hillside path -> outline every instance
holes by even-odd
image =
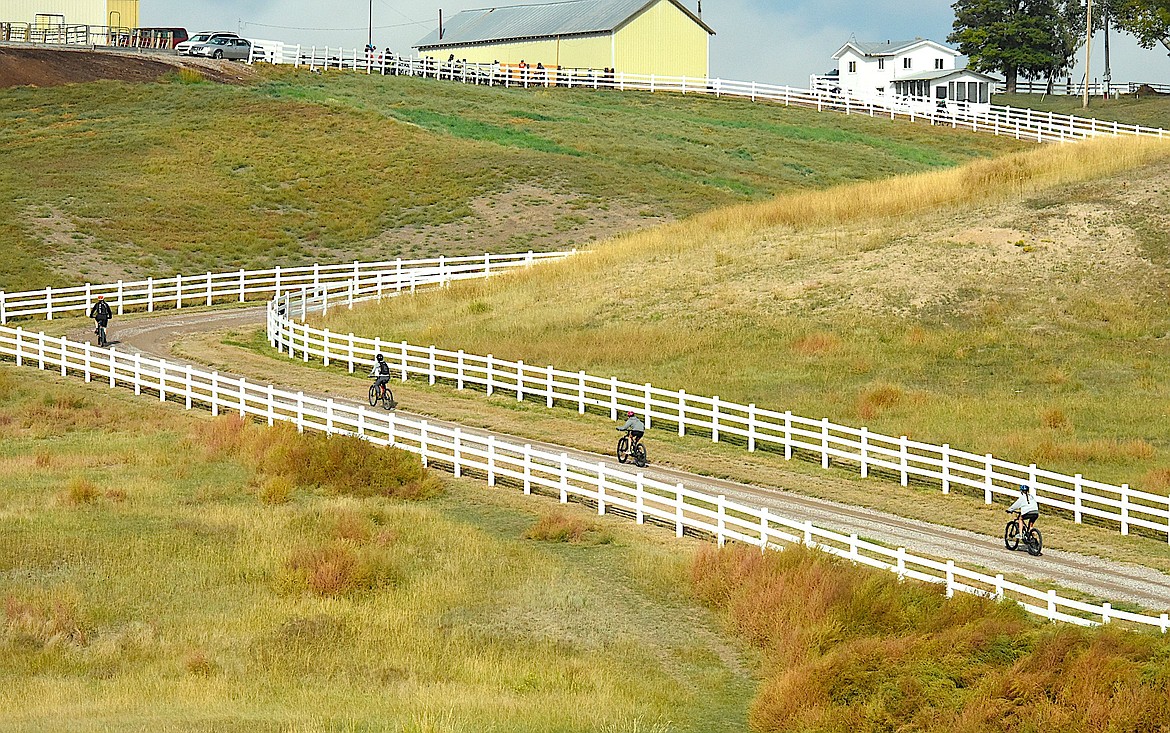
[[[1022,551],[1010,552],[1003,547],[1002,538],[911,520],[875,510],[792,493],[776,487],[754,486],[695,474],[672,468],[652,465],[643,471],[648,477],[717,495],[725,495],[729,500],[753,506],[766,506],[770,511],[797,521],[811,520],[819,526],[905,548],[911,552],[977,566],[996,572],[1049,582],[1114,602],[1129,602],[1160,613],[1170,608],[1170,577],[1152,569],[1059,550],[1046,550],[1043,556],[1035,559]],[[188,363],[174,354],[171,345],[183,337],[205,332],[221,331],[262,324],[266,313],[263,306],[217,311],[169,311],[121,324],[112,335],[119,350],[164,358],[175,363]],[[398,412],[482,436],[493,434],[501,439],[529,444],[551,452],[565,452],[574,457],[627,470],[615,458],[497,432],[465,426],[402,410]],[[273,380],[248,374],[229,375],[267,383]],[[355,405],[361,402],[332,395],[319,395]],[[93,334],[78,331],[72,338],[85,339]]]

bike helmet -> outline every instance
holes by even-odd
[[[629,417],[633,417],[635,414],[635,412],[631,410],[627,412],[627,416]]]
[[[97,297],[98,300],[104,300],[104,295],[100,295],[100,293]]]
[[[1021,484],[1020,487],[1020,492],[1025,494],[1029,492],[1029,486],[1025,484]]]
[[[379,363],[384,361],[384,356],[380,353],[376,355],[376,359]]]

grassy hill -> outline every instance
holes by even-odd
[[[0,173],[0,287],[7,290],[237,267],[571,246],[738,202],[763,199],[783,191],[816,188],[951,165],[1023,147],[1019,142],[924,126],[703,98],[574,90],[509,90],[405,78],[270,69],[244,84],[102,82],[44,89],[0,89],[0,144],[6,163]]]
[[[1166,416],[1170,319],[1164,296],[1170,277],[1164,178],[1170,170],[1170,145],[1117,142],[1048,148],[953,170],[792,196],[710,214],[607,244],[580,258],[513,278],[478,283],[329,316],[329,328],[556,366],[730,399],[954,445],[1164,491],[1170,483]]]

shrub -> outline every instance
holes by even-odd
[[[1062,430],[1071,427],[1071,423],[1062,409],[1055,407],[1050,407],[1042,411],[1040,416],[1042,425],[1047,428]]]
[[[101,493],[96,485],[85,477],[74,477],[68,481],[65,488],[64,501],[69,505],[76,506],[94,504],[99,498]]]
[[[363,548],[350,541],[335,540],[315,547],[303,547],[295,550],[285,564],[285,572],[277,584],[287,591],[307,591],[320,597],[338,597],[395,585],[400,579],[397,569],[379,552],[379,548]]]
[[[858,397],[857,413],[860,418],[868,420],[878,417],[887,410],[899,404],[905,397],[904,391],[896,385],[884,383],[870,384],[862,390]]]
[[[587,523],[580,518],[568,516],[560,512],[554,512],[543,516],[523,535],[527,539],[554,542],[565,542],[578,543],[583,542],[589,532],[596,528],[592,525]]]
[[[262,481],[259,492],[259,497],[263,504],[276,505],[287,503],[290,499],[294,488],[292,482],[287,476],[268,476]]]
[[[816,332],[797,339],[792,345],[793,351],[799,355],[812,357],[828,355],[838,350],[841,345],[840,339],[835,334],[820,332]]]
[[[193,84],[204,83],[208,80],[200,71],[187,67],[182,67],[178,72],[176,76],[178,81],[183,84]]]

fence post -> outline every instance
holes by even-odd
[[[676,537],[681,538],[684,534],[684,512],[683,489],[683,484],[680,482],[676,484]]]
[[[821,465],[824,470],[830,468],[830,458],[828,446],[829,428],[829,418],[822,418],[821,440],[822,458]]]
[[[899,442],[900,446],[900,453],[901,485],[904,487],[908,485],[908,465],[907,442],[907,436],[902,435]]]
[[[175,283],[176,290],[175,295],[175,305],[176,309],[181,309],[182,305],[182,273],[176,274]]]
[[[685,435],[685,399],[686,395],[685,390],[679,389],[679,406],[678,429],[678,434],[680,437]]]
[[[245,301],[246,295],[245,270],[242,267],[239,271],[239,285],[238,302],[242,303]]]
[[[323,331],[322,347],[323,351],[322,357],[324,366],[329,366],[330,360],[330,346],[331,336],[329,328],[325,328]],[[306,353],[308,350],[308,331],[306,328]]]
[[[523,361],[517,361],[516,382],[516,396],[517,402],[523,402],[523,371],[524,365]]]
[[[91,344],[87,341],[83,343],[83,357],[84,381],[87,383],[91,382],[92,377],[91,366]]]
[[[717,543],[718,547],[724,547],[726,542],[725,530],[726,526],[725,518],[726,516],[726,508],[725,510],[726,499],[725,495],[720,494],[717,498]]]
[[[6,295],[4,291],[0,290],[0,324],[7,324],[6,298]]]
[[[495,440],[494,435],[490,434],[487,437],[487,482],[489,487],[494,487],[496,483],[495,468]]]
[[[461,430],[457,425],[453,431],[453,473],[456,478],[461,477]]]
[[[768,517],[769,511],[767,507],[762,507],[760,511],[760,540],[761,552],[766,552],[768,545],[769,523]]]
[[[298,433],[304,433],[304,392],[298,390],[296,404],[296,422]]]
[[[1074,523],[1081,523],[1082,519],[1082,497],[1083,493],[1082,478],[1082,474],[1077,473],[1074,477]]]
[[[552,365],[548,365],[547,370],[547,385],[546,408],[552,408],[554,404],[554,370]]]
[[[749,452],[754,452],[756,447],[756,406],[753,402],[748,405],[748,418],[747,422],[748,440],[748,448]]]
[[[816,544],[813,538],[813,530],[814,528],[812,520],[807,520],[804,524],[804,538],[803,542],[806,547],[813,548]]]
[[[645,406],[644,408],[645,424],[646,429],[649,430],[652,426],[652,387],[651,383],[645,383],[644,387],[645,391]]]
[[[487,396],[492,396],[494,391],[493,378],[494,369],[493,364],[493,357],[491,353],[486,356],[486,365],[485,369],[486,381],[486,392]]]
[[[154,312],[154,286],[153,277],[147,277],[147,312]]]
[[[950,485],[949,468],[949,457],[950,449],[949,444],[944,443],[942,447],[942,493],[945,495],[949,494]]]
[[[387,441],[389,446],[394,446],[396,443],[396,424],[397,420],[396,415],[393,411],[387,414]]]
[[[792,415],[791,411],[786,411],[784,415],[784,435],[785,457],[786,460],[790,460],[792,456],[792,432],[791,421]]]
[[[192,367],[189,365],[185,365],[184,371],[185,397],[185,408],[189,410],[192,409],[193,393],[193,380]]]
[[[598,462],[597,467],[598,501],[598,515],[602,517],[605,513],[605,482],[604,480],[605,466],[604,462]]]
[[[955,564],[954,560],[947,560],[946,565],[946,598],[953,598],[954,594],[954,572]]]
[[[1102,624],[1109,624],[1111,620],[1111,615],[1110,613],[1112,609],[1111,603],[1105,601],[1102,605]]]
[[[564,504],[567,503],[568,471],[567,461],[568,463],[567,453],[563,452],[560,455],[560,503]]]
[[[212,274],[209,270],[206,274],[206,305],[211,307],[213,299],[213,289]]]
[[[858,547],[859,535],[851,532],[849,542],[849,554],[848,556],[851,561],[856,562],[859,557],[859,551]]]
[[[428,376],[430,385],[434,385],[436,382],[436,348],[433,344],[428,347]]]
[[[1129,533],[1129,484],[1121,484],[1121,534],[1126,537]]]
[[[16,329],[16,353],[15,357],[17,366],[23,366],[23,341],[24,337],[23,328],[18,326]]]
[[[1048,602],[1047,606],[1048,616],[1049,620],[1055,620],[1057,604],[1056,603],[1057,593],[1055,589],[1051,589],[1048,593]]]
[[[578,374],[578,410],[579,414],[585,414],[586,409],[585,396],[585,379],[586,373],[582,369]]]
[[[407,364],[408,344],[405,340],[400,342],[401,356],[401,361],[400,365],[401,375],[401,381],[405,383],[408,379],[408,368]]]
[[[617,377],[611,375],[610,380],[610,419],[616,421],[618,408],[617,397]]]
[[[715,395],[712,399],[712,442],[718,443],[719,438],[719,396]]]
[[[636,489],[635,498],[635,511],[637,524],[644,524],[644,474],[640,472],[636,474],[636,480],[635,485]]]
[[[997,574],[995,577],[995,595],[997,601],[1003,601],[1005,592],[1004,587],[1004,578],[1003,574]]]
[[[428,442],[427,430],[428,426],[427,421],[423,420],[420,426],[420,451],[424,467],[429,467],[429,461],[427,456]]]
[[[281,269],[278,264],[274,269],[274,291],[275,289],[274,297],[279,298],[281,294]]]
[[[274,388],[272,384],[268,384],[266,388],[266,403],[267,423],[269,427],[273,426],[275,422],[275,405]],[[359,410],[359,417],[364,415],[364,410]]]
[[[906,551],[905,547],[898,547],[896,553],[896,571],[899,581],[904,580],[906,568]]]
[[[986,470],[985,497],[985,504],[989,506],[992,502],[993,474],[992,462],[993,458],[991,453],[985,454]]]
[[[523,493],[527,495],[531,494],[531,445],[525,443],[523,453]]]
[[[464,350],[460,349],[457,353],[457,390],[464,390]]]
[[[53,320],[52,299],[52,288],[47,286],[46,291],[46,308],[47,320]]]
[[[860,476],[864,478],[868,477],[868,428],[862,426],[860,438]]]
[[[141,395],[141,355],[138,353],[134,353],[132,361],[133,367],[133,378],[135,395]]]
[[[355,338],[353,332],[349,332],[348,337],[348,372],[352,375],[355,371]]]

